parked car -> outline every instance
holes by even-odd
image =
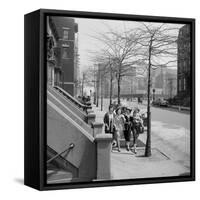
[[[151,105],[158,106],[168,107],[169,104],[167,100],[165,99],[159,98],[155,100],[151,103],[153,104]]]
[[[143,100],[141,97],[138,97],[138,104],[142,104]]]

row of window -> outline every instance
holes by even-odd
[[[179,91],[185,91],[186,89],[186,78],[181,78],[183,79],[179,79]]]
[[[68,40],[69,38],[69,30],[68,29],[64,29],[63,32],[63,40]]]
[[[65,59],[69,59],[69,54],[68,49],[69,51],[69,45],[63,45],[63,49],[62,58]],[[63,40],[69,40],[69,28],[67,28],[63,27]]]

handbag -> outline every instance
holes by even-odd
[[[144,133],[144,127],[140,125],[139,130],[140,133]]]

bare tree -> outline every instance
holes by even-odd
[[[107,62],[105,63],[99,63],[98,66],[98,70],[99,80],[98,80],[100,88],[101,94],[101,110],[103,110],[103,105],[104,91],[105,83],[105,79],[108,74],[108,64]]]
[[[104,80],[109,80],[109,85],[110,87],[109,92],[110,104],[112,104],[112,99],[113,85],[113,81],[115,77],[115,68],[113,62],[113,61],[110,54],[105,50],[98,50],[100,51],[91,52],[92,55],[91,56],[93,62],[97,64],[94,64],[94,66],[98,66],[100,65],[101,77],[103,77]],[[97,78],[95,79],[97,79],[96,84],[98,81],[98,76],[99,68],[97,67],[95,69],[95,73]]]
[[[122,77],[130,75],[130,74],[134,68],[133,67],[137,62],[136,57],[138,49],[137,44],[137,40],[139,39],[133,36],[138,36],[133,33],[134,32],[126,31],[121,32],[115,31],[114,31],[110,29],[109,31],[105,33],[100,33],[97,38],[96,36],[95,38],[102,42],[103,46],[104,44],[104,49],[101,51],[103,52],[102,56],[105,61],[107,61],[108,65],[107,65],[110,72],[111,77],[111,81],[113,81],[113,74],[114,74],[117,81],[117,88],[118,104],[120,104],[120,100],[121,86]],[[112,87],[112,83],[111,82],[111,87]],[[131,41],[130,39],[131,36]],[[112,88],[111,89],[112,92]]]
[[[110,77],[110,87],[109,92],[110,90],[109,99],[110,99],[109,103],[111,106],[112,102],[113,90],[113,86],[114,74],[114,70],[112,60],[111,61],[110,56],[109,58],[108,66]]]
[[[145,156],[151,156],[151,113],[150,106],[151,84],[151,73],[152,69],[156,69],[159,67],[172,67],[175,65],[173,64],[177,62],[177,43],[176,45],[177,38],[177,34],[178,28],[168,24],[146,23],[141,23],[139,28],[137,30],[137,39],[138,37],[137,44],[141,47],[139,48],[140,52],[138,55],[138,61],[140,61],[145,65],[147,66],[148,72],[148,92],[147,90],[148,98],[147,111],[148,115],[147,132],[147,138],[145,152]],[[132,40],[132,38],[129,39]]]

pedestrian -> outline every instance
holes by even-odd
[[[115,112],[116,114],[114,116],[114,124],[115,126],[114,139],[116,141],[116,145],[118,152],[122,151],[120,149],[120,141],[121,135],[124,130],[124,121],[125,121],[124,117],[121,113],[121,107],[118,107]]]
[[[114,108],[112,104],[111,106],[110,104],[109,109],[107,113],[105,113],[103,121],[104,121],[105,129],[105,133],[108,133],[113,135],[113,143],[114,141],[115,126],[114,121],[114,112],[113,114]]]
[[[130,144],[131,134],[132,122],[131,124],[132,120],[131,111],[133,109],[129,108],[126,108],[124,111],[124,135],[126,146],[126,150],[129,151],[130,151]]]
[[[133,145],[132,150],[136,155],[137,151],[137,142],[140,132],[143,132],[140,130],[144,129],[143,121],[140,115],[139,116],[139,111],[141,111],[137,108],[135,108],[133,112],[132,128],[133,140]]]

